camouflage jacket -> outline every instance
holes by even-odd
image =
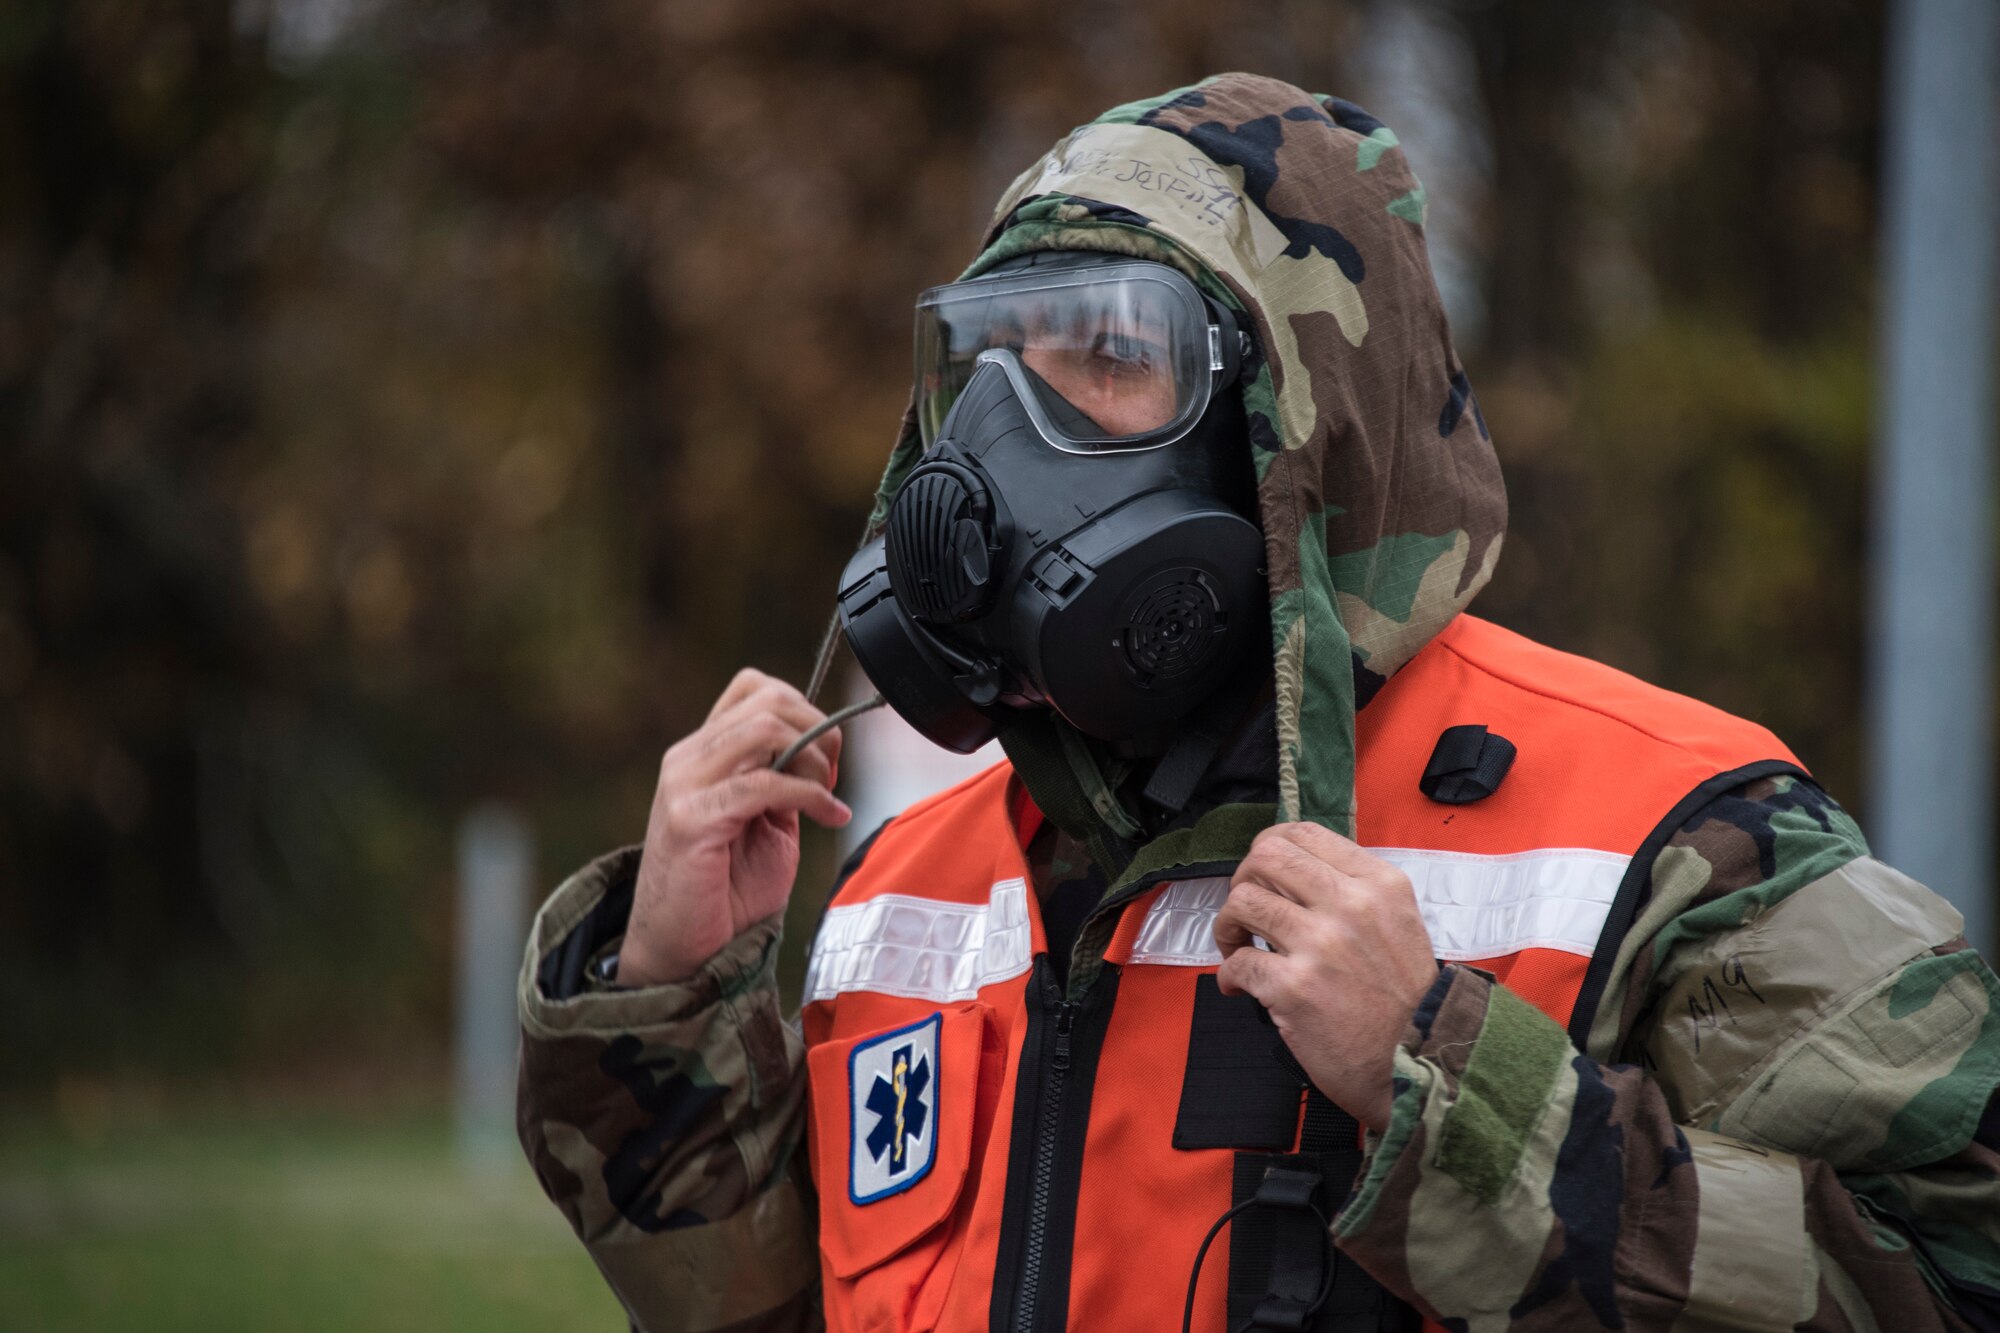
[[[1980,1125],[2000,1074],[2000,983],[1959,936],[1958,917],[1926,890],[1873,860],[1852,822],[1810,782],[1772,778],[1718,799],[1671,835],[1580,1050],[1564,1030],[1474,970],[1445,966],[1397,1056],[1394,1113],[1335,1229],[1341,1246],[1412,1304],[1467,1327],[2000,1327],[2000,1133]],[[1264,793],[1222,793],[1200,820],[1149,839],[1121,800],[1131,762],[1069,729],[1054,712],[1023,712],[1000,738],[1017,773],[1108,894],[1144,872],[1232,861],[1273,817],[1355,832],[1355,711],[1464,608],[1491,576],[1504,539],[1506,500],[1489,431],[1451,341],[1424,247],[1425,198],[1391,130],[1357,106],[1237,73],[1113,109],[1060,141],[1005,192],[969,277],[1032,249],[1102,250],[1175,265],[1251,332],[1240,386],[1268,560],[1273,705]],[[685,985],[623,992],[591,982],[590,959],[612,946],[629,910],[637,853],[602,859],[559,889],[537,919],[522,977],[521,1135],[537,1171],[643,1329],[809,1327],[815,1318],[812,1187],[803,1170],[800,1038],[782,1016],[773,977],[776,926],[749,930]],[[921,451],[908,413],[876,496],[875,524]],[[1101,958],[1112,912],[1085,921],[1072,956],[1073,986]]]
[[[1340,1245],[1407,1301],[1473,1329],[1671,1327],[1897,1330],[2000,1327],[2000,1112],[1987,1109],[2000,1069],[2000,985],[1958,934],[1957,916],[1931,893],[1872,858],[1852,820],[1812,783],[1778,777],[1732,791],[1687,821],[1655,862],[1651,895],[1626,942],[1587,1048],[1480,971],[1446,965],[1397,1054],[1396,1109],[1335,1229]],[[775,922],[748,931],[686,985],[622,991],[595,979],[587,961],[615,943],[630,903],[636,851],[600,859],[559,888],[537,918],[522,983],[521,1137],[538,1175],[642,1330],[814,1328],[818,1276],[812,1187],[803,1170],[803,1044],[779,1011]]]

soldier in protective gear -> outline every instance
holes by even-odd
[[[824,718],[797,690],[746,671],[665,760],[646,842],[581,870],[540,911],[522,974],[521,1136],[539,1177],[643,1330],[1197,1328],[2000,1328],[2000,987],[1940,898],[1871,857],[1859,829],[1769,732],[1593,663],[1543,648],[1464,612],[1500,554],[1506,505],[1487,428],[1451,345],[1423,248],[1424,199],[1392,132],[1354,105],[1258,77],[1230,75],[1111,111],[1069,136],[1013,184],[935,337],[870,525],[885,544],[841,581],[849,635],[891,704],[947,742],[997,730],[1008,762],[889,821],[847,865],[818,930],[800,1023],[781,1014],[772,969],[803,816],[840,825],[834,730],[777,773],[769,763]],[[1263,598],[1248,608],[1229,539],[1141,547],[1167,520],[1112,531],[1096,486],[1113,475],[1162,513],[1255,525]],[[1144,280],[1150,264],[1183,305],[1109,284]],[[1208,675],[1190,700],[1171,685],[1187,662]],[[1055,301],[1036,269],[1083,274]]]

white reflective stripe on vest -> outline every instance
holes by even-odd
[[[883,894],[859,903],[837,905],[826,911],[812,949],[804,989],[805,1002],[828,1000],[843,992],[864,991],[943,1003],[974,998],[982,987],[1017,976],[1032,966],[1032,948],[1024,879],[1014,878],[993,884],[987,904],[971,904],[934,900],[899,894]]]
[[[1138,932],[1129,957],[1132,963],[1190,966],[1217,966],[1222,960],[1213,935],[1213,923],[1229,891],[1230,880],[1219,877],[1170,882],[1156,898]]]
[[[1399,867],[1410,879],[1438,959],[1449,961],[1501,958],[1529,948],[1548,949],[1590,957],[1631,858],[1589,849],[1550,849],[1496,856],[1400,848],[1368,848],[1375,855]],[[1170,883],[1152,904],[1134,942],[1130,960],[1136,963],[1215,967],[1222,959],[1213,939],[1213,921],[1228,892],[1228,880],[1213,878]]]

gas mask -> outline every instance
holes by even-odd
[[[839,623],[860,665],[891,706],[931,741],[964,754],[993,738],[1017,710],[1049,706],[1090,737],[1152,748],[1238,669],[1248,649],[1265,638],[1267,602],[1253,478],[1237,382],[1244,343],[1232,314],[1171,266],[1110,255],[1047,251],[1015,260],[980,278],[926,291],[918,303],[918,426],[924,453],[894,496],[883,533],[856,553],[840,579]]]

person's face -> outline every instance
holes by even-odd
[[[1173,418],[1177,403],[1172,368],[1166,348],[1166,331],[1140,315],[1128,312],[1101,312],[1061,328],[1045,327],[1022,332],[1019,348],[1022,363],[1111,437],[1134,435],[1158,428]]]

